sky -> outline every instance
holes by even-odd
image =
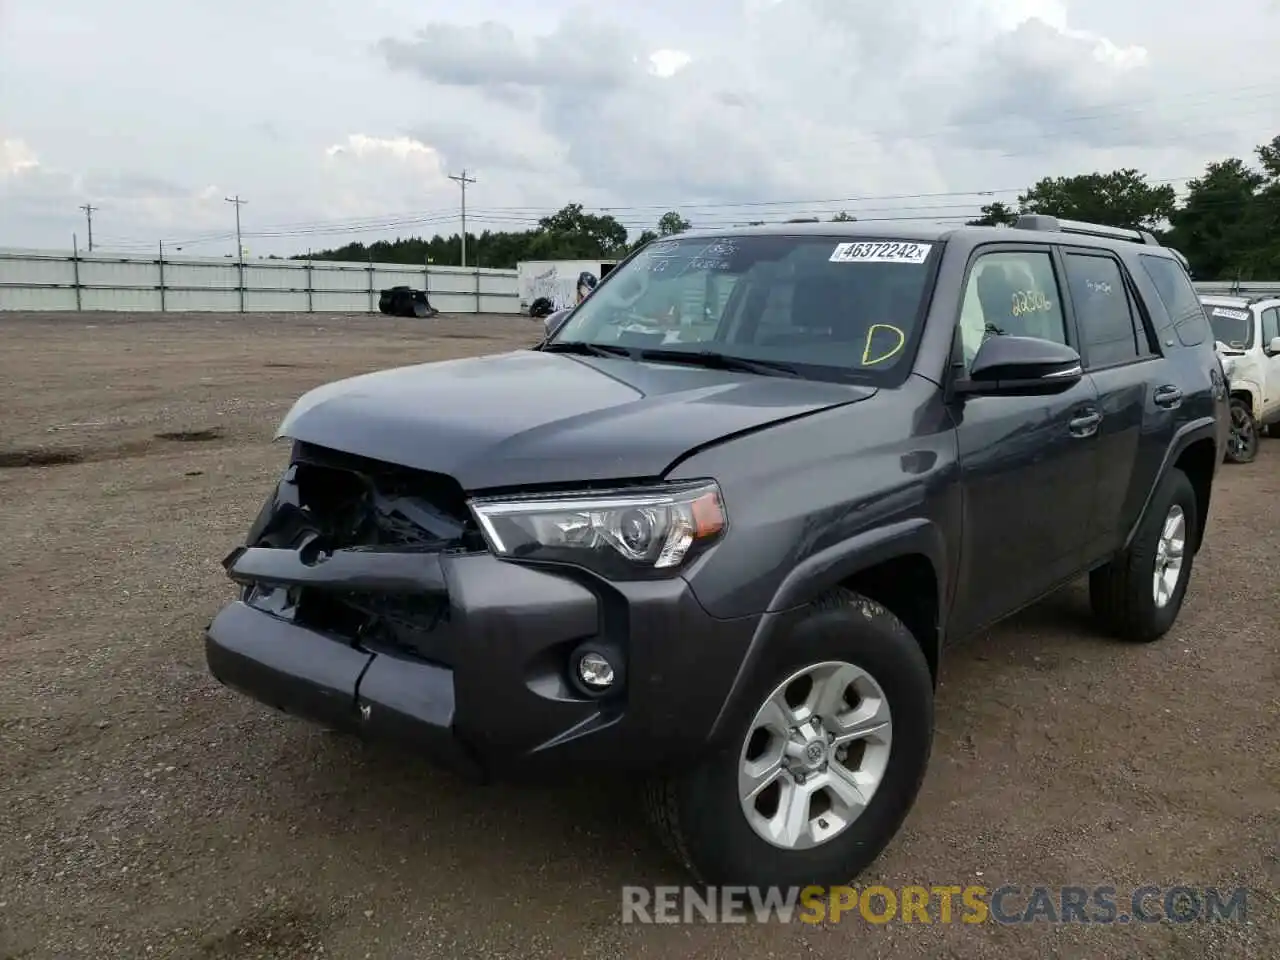
[[[85,204],[91,205],[96,249],[153,251],[161,240],[192,255],[233,253],[237,195],[248,256],[301,253],[344,243],[458,231],[461,190],[451,176],[467,171],[468,230],[523,230],[568,202],[615,215],[635,236],[672,208],[700,227],[849,211],[861,219],[964,218],[991,200],[1011,201],[1037,178],[1131,167],[1180,189],[1212,160],[1241,156],[1280,133],[1280,0],[760,0],[652,0],[584,5],[563,0],[218,0],[0,0],[0,246],[60,249],[87,245]]]

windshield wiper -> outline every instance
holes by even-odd
[[[556,352],[601,357],[632,356],[632,351],[627,348],[611,344],[597,344],[584,341],[551,341],[541,345],[540,350],[544,352]]]
[[[639,359],[675,362],[703,366],[712,369],[794,377],[801,377],[800,371],[794,366],[780,361],[748,359],[713,351],[695,351],[668,349],[641,349],[639,353]]]

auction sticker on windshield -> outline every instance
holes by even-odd
[[[1251,314],[1247,311],[1220,307],[1216,307],[1212,311],[1213,316],[1239,320],[1246,320],[1250,319]]]
[[[839,243],[829,258],[830,262],[849,263],[898,263],[921,264],[926,260],[932,248],[932,244],[894,241],[883,241],[877,242],[864,241]]]

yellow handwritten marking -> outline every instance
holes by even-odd
[[[1018,317],[1035,313],[1049,312],[1054,306],[1041,291],[1035,290],[1013,292],[1011,311],[1012,315]]]
[[[864,366],[877,364],[890,359],[898,354],[903,348],[905,344],[905,333],[901,329],[889,324],[873,324],[868,330],[862,360]],[[897,342],[888,352],[873,359],[869,359],[873,338],[877,329],[886,329],[897,335]]]

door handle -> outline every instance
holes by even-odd
[[[1182,391],[1177,387],[1173,385],[1162,385],[1156,389],[1153,399],[1156,405],[1168,409],[1175,409],[1180,405],[1183,397]]]
[[[1095,410],[1080,415],[1072,419],[1069,423],[1069,428],[1072,436],[1079,438],[1086,438],[1095,434],[1103,418],[1101,414]]]

